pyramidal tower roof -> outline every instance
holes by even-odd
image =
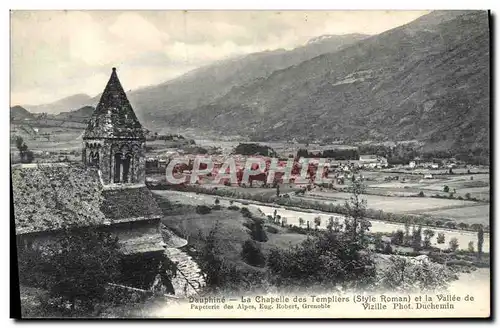
[[[135,114],[117,75],[116,68],[113,68],[110,78],[103,92],[99,102],[91,117],[83,137],[85,139],[96,139],[107,138],[111,139],[115,138],[120,139],[145,139],[143,128]]]

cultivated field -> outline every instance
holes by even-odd
[[[484,225],[489,225],[489,205],[478,202],[454,199],[447,199],[424,197],[395,197],[372,195],[361,195],[367,202],[367,207],[372,209],[379,210],[390,213],[405,214],[425,214],[434,217],[455,219],[457,222],[476,223],[480,223]],[[320,191],[315,191],[317,190],[306,193],[306,198],[333,203],[337,203],[341,204],[351,197],[351,194],[342,192]]]

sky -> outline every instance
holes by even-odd
[[[374,35],[409,22],[430,11],[175,11],[11,11],[11,105],[24,104],[34,105],[48,103],[71,95],[84,93],[94,97],[102,91],[111,73],[111,67],[116,67],[122,84],[127,91],[161,83],[181,75],[193,69],[234,56],[281,48],[290,49],[303,45],[310,39],[321,35],[359,33]]]

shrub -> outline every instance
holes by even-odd
[[[205,214],[209,214],[211,212],[211,208],[209,206],[203,205],[198,205],[196,208],[196,213],[204,215]]]
[[[454,237],[454,238],[451,239],[449,243],[449,249],[454,252],[455,251],[457,250],[459,246],[458,239]]]
[[[424,248],[430,248],[431,244],[430,240],[435,234],[434,230],[426,229],[423,231],[424,235]]]
[[[249,223],[249,227],[251,231],[251,235],[252,239],[261,242],[266,242],[268,239],[267,235],[264,229],[264,224],[263,220],[259,219],[252,219]]]
[[[271,249],[267,261],[272,282],[279,286],[299,286],[306,287],[317,282],[327,286],[365,287],[372,284],[375,277],[375,267],[370,252],[366,252],[362,245],[356,241],[352,241],[344,236],[326,231],[327,232],[315,232],[317,238],[308,238],[300,244],[285,250]]]
[[[450,270],[446,266],[430,262],[428,263],[424,262],[422,263],[414,262],[410,259],[406,257],[394,256],[390,256],[390,263],[380,274],[377,280],[377,287],[381,287],[388,290],[395,291],[415,292],[436,291],[447,287],[449,282],[456,279],[456,275]]]
[[[221,208],[222,207],[218,204],[213,206],[212,205],[212,210],[220,210]]]
[[[262,252],[259,245],[254,241],[252,240],[248,240],[243,243],[241,255],[243,260],[248,264],[253,266],[262,267],[265,265],[266,261],[265,257]]]
[[[243,216],[249,218],[253,217],[252,216],[251,212],[250,211],[247,207],[242,207],[240,211]]]
[[[229,210],[238,211],[241,209],[237,206],[233,205],[232,205],[228,207]]]
[[[446,184],[443,189],[444,192],[449,192],[449,188]]]
[[[438,233],[437,239],[437,243],[440,244],[444,244],[445,240],[445,236],[444,233],[440,232],[441,233]]]
[[[381,251],[385,254],[392,254],[393,252],[392,246],[388,243],[385,243],[384,248],[383,246],[383,251]]]
[[[314,218],[314,222],[316,230],[321,224],[321,217],[318,216]]]
[[[391,242],[396,245],[403,245],[404,241],[404,232],[401,230],[397,230],[393,235],[391,238]]]
[[[266,228],[267,232],[275,234],[279,233],[279,231],[276,227],[270,226],[266,226]]]
[[[108,233],[91,228],[74,230],[74,229],[63,230],[61,235],[53,246],[44,248],[43,250],[33,249],[19,251],[19,259],[20,279],[21,283],[25,283],[48,290],[50,297],[59,298],[70,303],[74,310],[77,303],[85,310],[91,310],[105,299],[107,283],[119,278],[120,274],[120,256],[117,238]]]
[[[418,195],[420,197],[425,197],[425,195],[423,191],[420,191]]]
[[[468,251],[472,253],[474,253],[474,242],[472,241],[471,240],[468,244]]]

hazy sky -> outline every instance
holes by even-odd
[[[190,70],[227,57],[266,50],[282,48],[290,49],[302,45],[314,37],[326,34],[341,34],[354,33],[375,34],[412,21],[428,11],[288,11],[284,12],[262,11],[93,11],[13,11],[11,15],[11,104],[39,104],[54,101],[73,94],[84,93],[94,96],[103,90],[113,66],[117,66],[119,76],[126,90],[163,82],[180,75]]]

